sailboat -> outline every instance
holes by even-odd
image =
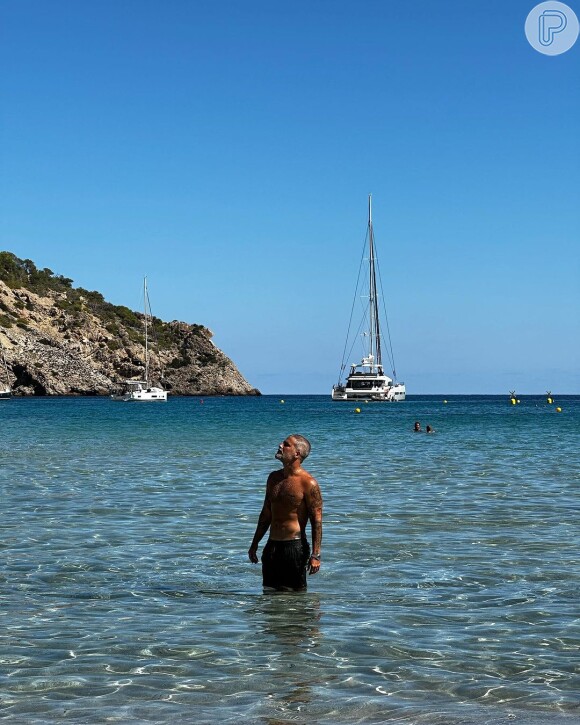
[[[124,388],[121,392],[111,395],[111,400],[119,402],[138,402],[167,401],[167,391],[160,387],[152,386],[149,373],[149,349],[148,322],[151,317],[151,312],[149,298],[147,288],[147,279],[145,276],[144,281],[144,316],[145,338],[145,380],[126,380],[124,384]]]
[[[361,282],[364,257],[364,251],[355,294],[355,302],[358,294],[362,292],[362,297],[365,301],[365,308],[362,321],[357,332],[361,334],[363,345],[363,356],[359,363],[351,363],[346,382],[342,382],[346,365],[347,346],[352,342],[348,355],[350,355],[356,342],[357,335],[351,335],[352,311],[338,382],[333,388],[331,394],[333,400],[352,400],[356,401],[367,400],[392,402],[405,400],[406,394],[405,383],[397,382],[390,335],[387,322],[386,328],[388,335],[390,358],[393,370],[393,378],[385,374],[382,357],[382,348],[381,325],[379,311],[379,297],[377,289],[377,274],[378,266],[372,220],[372,195],[368,197],[368,226],[365,250],[368,241],[368,266]],[[386,322],[386,311],[384,317]]]
[[[5,385],[0,385],[0,400],[6,400],[12,398],[12,391],[10,387],[9,381],[8,370],[6,361],[3,350],[0,343],[0,355],[2,356],[2,360],[4,373]]]

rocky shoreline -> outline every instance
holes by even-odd
[[[42,270],[54,289],[33,289],[14,285],[19,279],[6,273],[6,258],[18,266],[27,263],[6,252],[0,252],[0,283],[0,343],[8,368],[9,383],[14,395],[109,395],[127,379],[142,379],[144,372],[144,316],[127,308],[111,305],[99,293],[73,288],[69,279],[54,276],[50,270]],[[151,332],[154,343],[150,352],[150,367],[153,384],[160,384],[173,395],[261,395],[244,378],[233,363],[212,341],[213,333],[204,326],[177,321],[165,322],[153,317]]]

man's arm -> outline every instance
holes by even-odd
[[[308,516],[311,524],[312,540],[312,551],[309,566],[310,575],[318,572],[320,568],[321,542],[322,540],[322,514],[323,504],[320,489],[316,480],[312,477],[307,484],[305,498],[308,512]]]
[[[258,563],[257,551],[259,543],[270,526],[272,517],[271,510],[271,505],[269,495],[269,485],[267,485],[264,503],[258,519],[258,523],[256,529],[251,545],[248,551],[249,560],[253,563]]]

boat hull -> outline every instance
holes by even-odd
[[[343,386],[335,386],[332,390],[331,396],[332,400],[345,401],[362,401],[367,400],[383,402],[401,402],[405,400],[406,396],[406,389],[404,384],[380,385],[370,385],[364,388],[358,387],[354,387],[348,382]],[[358,379],[356,384],[361,384]]]
[[[116,394],[111,395],[111,400],[115,402],[167,402],[167,391],[160,388],[154,387],[143,388],[139,385],[136,389],[132,389]]]

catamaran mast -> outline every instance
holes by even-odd
[[[148,309],[147,304],[148,300],[147,289],[147,279],[145,275],[144,280],[144,303],[145,325],[145,382],[149,388],[149,365],[148,342],[148,326],[147,313]]]
[[[369,194],[369,262],[369,292],[370,338],[370,355],[374,357],[374,364],[378,370],[382,372],[382,363],[379,316],[377,292],[375,262],[374,237],[372,222],[372,195]]]

